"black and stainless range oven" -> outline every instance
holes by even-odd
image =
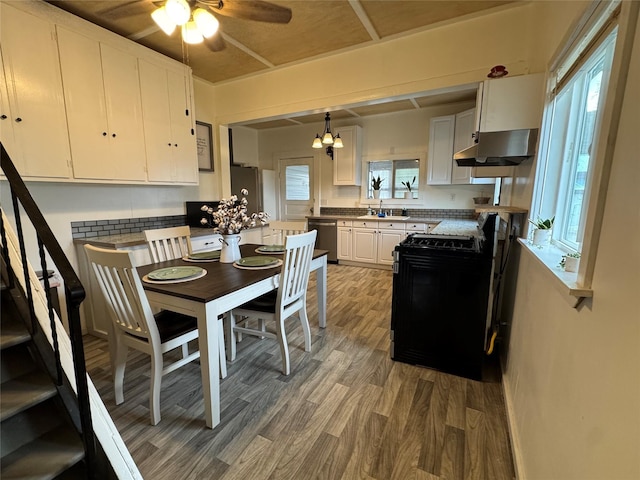
[[[496,214],[484,214],[479,219],[478,234],[464,237],[421,234],[411,234],[395,248],[391,332],[391,357],[395,360],[428,367],[472,379],[481,380],[485,353],[485,339],[490,306],[496,231]]]

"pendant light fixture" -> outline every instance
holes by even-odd
[[[190,44],[196,44],[201,43],[206,39],[212,38],[219,28],[219,22],[213,15],[203,8],[197,8],[192,11],[186,0],[167,0],[165,5],[155,10],[151,15],[152,18],[155,22],[167,35],[171,35],[177,26],[181,27],[181,34],[184,42]]]
[[[333,161],[333,148],[342,148],[344,146],[339,134],[333,136],[331,131],[330,120],[330,113],[326,113],[325,120],[325,126],[324,130],[323,135],[317,134],[312,144],[312,148],[322,148],[326,145],[326,153]]]

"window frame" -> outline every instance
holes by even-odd
[[[363,184],[361,189],[360,204],[364,206],[370,205],[374,200],[378,203],[379,199],[373,199],[371,195],[371,189],[369,173],[369,164],[373,162],[394,161],[418,161],[419,172],[416,176],[415,187],[412,191],[415,192],[413,198],[408,199],[402,198],[382,198],[381,200],[390,207],[403,206],[409,204],[417,204],[420,199],[420,187],[426,184],[426,152],[419,153],[389,154],[363,155],[361,165],[363,180]],[[391,173],[391,182],[395,182],[394,171],[392,168]]]
[[[586,204],[580,266],[577,273],[569,273],[559,270],[557,266],[561,257],[566,251],[553,245],[540,249],[532,246],[526,241],[519,242],[551,272],[556,280],[554,284],[564,293],[574,299],[570,301],[576,308],[584,298],[593,296],[591,288],[602,224],[608,186],[616,139],[632,51],[636,24],[640,7],[640,2],[616,2],[594,1],[585,11],[569,33],[568,39],[553,56],[547,71],[547,93],[542,123],[539,153],[536,170],[531,208],[531,219],[542,213],[542,199],[545,194],[545,180],[547,173],[547,160],[549,153],[549,138],[552,121],[551,109],[553,89],[557,86],[552,75],[563,62],[574,56],[577,50],[586,48],[585,38],[603,16],[610,17],[619,9],[619,13],[615,19],[618,29],[608,83],[603,91],[606,100],[594,137],[596,146],[587,180],[588,198],[583,200]]]

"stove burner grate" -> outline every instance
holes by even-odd
[[[419,248],[443,250],[455,250],[473,252],[478,252],[478,245],[475,237],[460,236],[434,235],[424,234],[411,234],[400,245],[411,248]]]

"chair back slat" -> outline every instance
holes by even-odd
[[[144,233],[150,252],[152,261],[155,263],[184,257],[192,252],[190,237],[190,226],[180,226],[150,230],[145,230]]]
[[[315,230],[310,232],[296,235],[290,235],[286,237],[284,260],[278,292],[279,300],[282,309],[306,295],[311,263],[317,232]]]
[[[159,335],[152,311],[136,269],[133,262],[132,252],[97,248],[91,245],[85,245],[85,250],[89,261],[107,305],[108,312],[115,326],[128,334],[154,341],[159,341]]]
[[[279,244],[284,244],[287,236],[300,234],[307,232],[307,226],[306,221],[273,221],[268,223],[274,235],[274,243]]]

